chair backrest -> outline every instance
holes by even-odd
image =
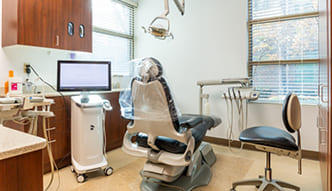
[[[182,135],[178,133],[179,125],[176,107],[172,98],[171,93],[166,81],[162,76],[162,67],[158,60],[151,58],[145,58],[139,65],[137,69],[137,76],[132,80],[131,87],[131,92],[133,108],[133,124],[130,129],[131,133],[136,132],[144,133],[148,135],[148,143],[153,149],[155,140],[158,136],[162,136],[171,138],[181,142],[187,144],[189,135]]]
[[[294,93],[289,93],[286,97],[284,101],[283,107],[282,114],[283,121],[286,128],[289,132],[293,133],[301,128],[301,106],[298,98],[296,94]]]

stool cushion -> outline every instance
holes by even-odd
[[[294,137],[287,132],[283,130],[277,128],[264,126],[257,126],[259,127],[255,127],[249,128],[241,132],[240,137],[239,136],[240,141],[261,145],[272,147],[289,150],[296,151],[298,150],[298,147],[294,138]]]

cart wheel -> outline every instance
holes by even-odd
[[[70,167],[72,172],[75,173],[75,170],[73,166]]]
[[[106,176],[110,176],[113,172],[113,171],[112,167],[108,167],[104,169],[104,173]]]
[[[86,177],[84,174],[78,174],[77,177],[77,182],[79,183],[83,183],[85,181]]]

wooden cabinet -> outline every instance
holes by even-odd
[[[42,158],[42,154],[41,150],[13,157],[4,160],[0,160],[0,179],[1,177],[0,186],[0,190],[9,191],[21,191],[25,190],[38,191],[43,191],[43,187],[42,164],[41,166]]]
[[[62,17],[60,19],[60,26],[66,26],[67,28],[64,32],[66,33],[61,35],[63,39],[61,41],[60,46],[68,48],[66,49],[74,50],[92,52],[92,9],[91,0],[59,0],[62,1],[61,6],[61,13]],[[72,25],[73,30],[74,31],[70,32],[69,25]]]
[[[91,0],[9,0],[2,0],[2,47],[19,44],[20,45],[26,45],[71,50],[92,52],[92,19]],[[80,26],[83,26],[84,30],[80,30]],[[72,27],[67,27],[70,22]],[[85,36],[81,36],[82,32]]]

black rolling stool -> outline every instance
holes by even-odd
[[[234,182],[230,191],[235,191],[236,186],[247,185],[252,185],[257,187],[259,191],[271,191],[273,190],[284,191],[284,188],[300,191],[300,187],[281,181],[272,179],[271,158],[271,153],[274,153],[280,155],[288,156],[298,160],[298,173],[301,174],[301,161],[302,157],[301,150],[301,141],[300,137],[301,119],[301,107],[298,98],[295,93],[291,93],[286,96],[282,112],[282,116],[284,124],[288,132],[277,128],[271,127],[261,126],[249,128],[241,132],[239,139],[244,143],[253,145],[259,150],[266,151],[266,160],[265,177],[261,176],[257,179]],[[297,145],[295,138],[289,133],[294,133],[296,130],[298,137]]]

